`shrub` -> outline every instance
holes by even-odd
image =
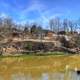
[[[28,50],[32,50],[32,44],[30,43],[26,43],[24,47],[24,49]]]

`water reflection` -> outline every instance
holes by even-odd
[[[49,72],[43,73],[39,74],[41,75],[37,75],[33,76],[30,72],[29,74],[27,73],[28,74],[20,73],[12,74],[10,75],[8,80],[76,80],[80,80],[80,75],[79,75],[74,71],[69,71],[67,76],[66,73],[57,72],[53,73],[49,73],[51,72],[47,73]],[[3,78],[5,77],[0,76],[0,80],[7,80]],[[66,75],[66,79],[65,78]]]
[[[62,73],[53,73],[48,76],[50,76],[50,80],[64,80],[64,74]]]
[[[78,73],[74,71],[70,71],[69,74],[68,78],[71,80],[80,80],[80,75],[78,74],[76,74]]]
[[[42,75],[42,79],[40,80],[49,80],[49,76],[48,73],[43,73]]]
[[[0,80],[4,80],[2,76],[0,76]]]
[[[25,75],[21,73],[17,74],[12,74],[11,76],[11,80],[32,80],[31,75],[27,74],[29,75]]]

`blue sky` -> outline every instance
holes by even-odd
[[[34,22],[45,24],[48,23],[49,19],[56,17],[56,16],[61,18],[62,19],[67,18],[76,20],[74,19],[76,19],[80,18],[80,0],[0,0],[0,17],[5,17],[9,16],[15,21],[19,23]]]

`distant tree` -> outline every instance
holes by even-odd
[[[76,31],[80,32],[80,17],[76,22]]]
[[[60,18],[58,17],[56,18],[56,22],[57,32],[61,31],[60,30],[61,24],[60,22]]]
[[[2,27],[2,22],[3,24],[2,18],[0,18],[0,27]]]
[[[69,21],[69,24],[70,32],[73,33],[74,25],[72,21]]]
[[[14,23],[13,22],[11,18],[7,17],[8,18],[0,18],[0,33],[1,31],[0,35],[1,34],[6,37],[10,36],[9,35],[12,31],[12,27]]]
[[[68,32],[68,21],[69,20],[65,19],[63,21],[63,27],[65,32]]]
[[[61,18],[57,17],[55,18],[50,20],[50,23],[49,21],[51,31],[53,31],[57,33],[59,32],[61,26],[60,19]]]
[[[42,27],[40,26],[37,27],[38,32],[41,32],[42,31]]]
[[[3,21],[4,27],[9,28],[11,28],[13,23],[12,19],[8,17],[6,19],[5,17]]]
[[[42,36],[43,30],[41,26],[38,26],[37,29],[36,34],[38,34],[38,38],[41,39],[42,39]]]
[[[23,29],[24,33],[28,33],[29,32],[28,27],[25,26],[24,31]]]
[[[54,23],[52,18],[49,22],[50,26],[50,30],[53,31]]]
[[[24,29],[23,31],[25,32],[29,32],[29,29],[30,27],[28,23],[26,23],[23,25]]]
[[[33,26],[32,24],[31,30],[31,34],[36,34],[37,28],[38,27],[34,24]]]

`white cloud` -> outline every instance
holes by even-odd
[[[38,0],[32,0],[29,5],[28,8],[23,9],[19,14],[20,14],[19,19],[23,21],[21,22],[26,22],[27,20],[31,22],[34,21],[34,22],[38,22],[38,21],[44,24],[48,23],[50,18],[61,15],[62,14],[56,13],[55,15],[52,11],[56,9],[56,8],[49,10],[47,8],[43,3]],[[31,15],[27,14],[33,11],[36,11],[40,16],[36,19],[30,20],[26,18],[29,16]]]
[[[22,12],[23,13],[27,13],[31,11],[36,11],[41,10],[41,11],[45,9],[45,5],[40,2],[37,0],[32,0],[27,9],[26,7]]]
[[[7,18],[8,16],[8,15],[4,13],[0,13],[0,18]]]
[[[35,21],[34,22],[36,22],[37,20],[40,21],[41,19],[46,20],[48,19],[43,15],[43,13],[46,9],[46,6],[37,0],[32,0],[27,8],[27,5],[26,8],[22,10],[18,13],[19,15],[19,19],[23,21],[21,22],[26,22],[27,20],[31,22]],[[36,12],[35,11],[39,13],[38,14],[41,16],[36,19],[36,21],[35,19],[31,20],[26,18],[31,15],[29,15],[30,12],[34,12],[32,11]]]
[[[56,9],[56,7],[52,9],[48,10],[46,6],[42,3],[37,0],[32,0],[27,9],[26,7],[21,13],[22,15],[20,16],[23,16],[19,18],[21,19],[25,19],[25,15],[26,17],[27,19],[28,13],[32,11],[37,11],[40,16],[41,17],[37,18],[38,21],[42,21],[44,23],[42,24],[47,23],[48,23],[50,18],[54,18],[52,17],[63,15],[60,13],[54,13]],[[27,16],[26,16],[26,15],[27,15]]]

